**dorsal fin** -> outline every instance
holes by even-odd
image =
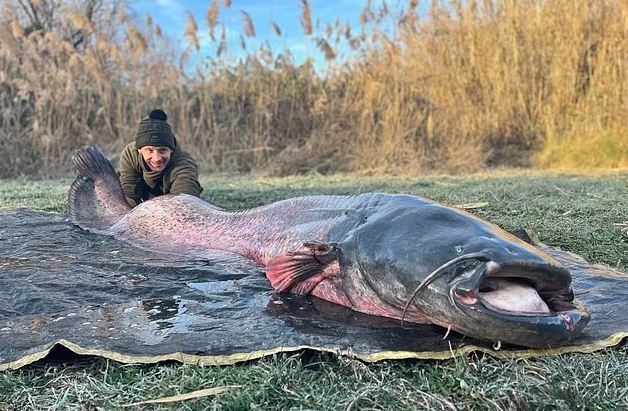
[[[97,146],[90,146],[79,150],[72,158],[77,175],[69,190],[68,199],[69,213],[71,221],[84,229],[98,232],[106,229],[112,225],[129,211],[131,207],[127,202],[115,171],[103,152]]]

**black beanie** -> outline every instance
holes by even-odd
[[[149,116],[141,120],[136,138],[136,148],[139,149],[145,146],[164,146],[174,150],[176,146],[176,140],[170,126],[167,121],[167,116],[165,112],[159,109],[156,109],[150,112]]]

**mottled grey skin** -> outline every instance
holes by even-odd
[[[71,220],[84,229],[108,234],[142,247],[199,258],[211,258],[218,250],[244,256],[264,266],[273,287],[278,290],[309,294],[371,314],[403,319],[408,322],[437,324],[476,338],[534,347],[556,346],[569,341],[583,329],[590,319],[587,311],[572,306],[571,277],[553,258],[493,225],[462,211],[446,207],[414,196],[373,193],[354,196],[317,196],[294,198],[242,212],[228,212],[189,195],[163,196],[143,203],[132,209],[125,202],[113,170],[100,150],[91,148],[80,151],[74,159],[79,175],[70,190],[69,201]],[[487,279],[508,278],[534,288],[551,309],[548,313],[522,313],[491,309],[483,303],[480,290],[487,287]],[[438,267],[464,255],[481,256],[461,261],[434,275],[429,283],[423,283]],[[422,284],[422,288],[414,298],[412,293]]]

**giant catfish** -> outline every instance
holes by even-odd
[[[465,212],[414,196],[371,193],[352,196],[311,196],[292,198],[245,211],[231,212],[185,194],[160,196],[131,208],[126,201],[114,169],[98,147],[88,147],[77,152],[73,159],[78,174],[69,191],[69,213],[72,222],[86,230],[110,235],[143,248],[198,258],[210,258],[218,251],[238,254],[263,266],[271,285],[276,291],[312,295],[371,315],[397,318],[402,322],[436,324],[478,339],[536,347],[557,346],[570,341],[586,326],[590,317],[585,308],[574,304],[570,273],[550,256],[494,225]]]

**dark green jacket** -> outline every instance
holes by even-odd
[[[185,193],[196,196],[200,195],[202,188],[198,180],[198,170],[196,164],[189,154],[177,147],[173,153],[167,166],[162,172],[152,172],[136,148],[134,141],[125,147],[121,154],[119,176],[120,181],[125,197],[136,204],[130,203],[134,206],[151,198],[168,193],[175,194]]]

